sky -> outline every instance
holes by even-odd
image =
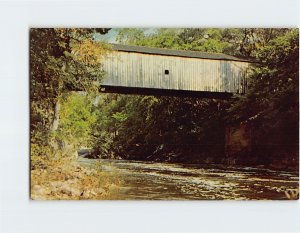
[[[107,33],[103,35],[99,34],[97,34],[96,39],[102,41],[104,41],[110,43],[117,43],[116,39],[119,29],[115,28],[114,29],[110,29]]]
[[[104,34],[105,35],[97,34],[96,36],[96,40],[104,41],[110,43],[119,43],[116,40],[119,30],[123,28],[113,28],[109,30],[108,33]],[[147,34],[153,33],[155,30],[155,28],[149,28],[145,30],[144,33]]]

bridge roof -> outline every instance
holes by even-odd
[[[195,51],[181,50],[168,49],[158,48],[139,46],[126,45],[116,44],[111,44],[113,50],[138,53],[151,54],[170,56],[186,57],[191,58],[197,58],[215,60],[227,60],[231,61],[250,62],[254,62],[252,61],[220,53],[211,53]]]

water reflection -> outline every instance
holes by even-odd
[[[88,165],[94,164],[100,161],[101,169],[110,172],[117,172],[123,177],[124,181],[117,198],[126,200],[131,199],[179,200],[186,199],[206,199],[204,200],[224,199],[228,200],[232,199],[239,200],[256,199],[260,200],[265,199],[287,199],[284,191],[298,189],[298,174],[249,167],[232,167],[226,168],[215,165],[206,166],[196,165],[171,164],[118,160],[92,160],[80,158],[80,163]]]

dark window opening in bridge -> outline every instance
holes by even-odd
[[[169,70],[165,70],[165,75],[169,75]]]

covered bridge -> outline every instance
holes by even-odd
[[[161,95],[206,97],[213,98],[224,98],[229,97],[235,93],[245,93],[247,90],[247,72],[250,62],[246,60],[224,54],[212,53],[207,53],[192,51],[175,50],[125,45],[113,44],[113,51],[103,60],[103,65],[106,75],[102,83],[101,90],[107,92],[134,94]]]

